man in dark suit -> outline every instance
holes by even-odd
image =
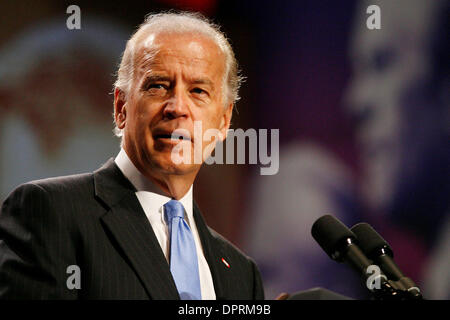
[[[201,124],[202,135],[206,130],[214,131],[219,139],[224,139],[230,124],[233,106],[238,97],[239,80],[236,61],[230,45],[219,29],[200,16],[186,13],[177,13],[150,15],[129,40],[122,58],[115,87],[114,112],[116,130],[122,137],[122,148],[119,154],[93,173],[54,178],[30,182],[20,186],[4,201],[0,217],[0,298],[16,299],[264,299],[261,277],[254,262],[225,239],[207,226],[192,197],[193,182],[202,164],[212,151],[194,131],[196,124]]]

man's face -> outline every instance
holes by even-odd
[[[186,174],[196,174],[202,164],[192,162],[176,164],[172,161],[172,150],[178,144],[187,144],[193,158],[194,152],[194,142],[202,146],[202,152],[210,142],[196,141],[194,134],[194,121],[200,121],[202,126],[202,137],[205,130],[213,128],[219,129],[224,138],[229,125],[232,111],[232,103],[225,108],[223,103],[224,55],[213,41],[203,36],[197,36],[190,34],[144,34],[138,38],[135,59],[135,65],[133,82],[128,96],[122,107],[118,107],[118,95],[116,91],[116,122],[118,118],[118,110],[123,113],[123,121],[118,121],[124,132],[124,148],[140,170],[158,179],[167,174],[181,175]],[[171,139],[171,134],[180,128],[190,132],[190,140],[179,140]]]

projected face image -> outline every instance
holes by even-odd
[[[439,133],[433,99],[429,95],[430,80],[432,75],[430,51],[430,33],[434,26],[434,22],[432,18],[437,2],[414,1],[414,6],[408,1],[378,1],[382,11],[382,29],[374,31],[366,28],[364,14],[357,20],[353,33],[350,58],[353,65],[353,76],[346,97],[346,105],[357,126],[357,139],[361,153],[363,166],[364,184],[363,193],[369,206],[380,212],[389,211],[398,199],[400,192],[413,189],[417,185],[418,177],[426,168],[427,154],[431,154],[435,137]],[[369,3],[364,2],[361,8]],[[365,13],[364,9],[357,12]]]

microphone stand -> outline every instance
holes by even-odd
[[[379,289],[372,289],[372,295],[375,300],[424,300],[417,286],[412,288],[407,284],[413,281],[407,277],[403,277],[396,281],[388,280],[382,281]],[[411,288],[408,291],[407,288]]]

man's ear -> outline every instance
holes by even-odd
[[[225,110],[221,120],[221,123],[219,129],[222,135],[223,139],[222,141],[226,139],[229,127],[230,127],[231,123],[232,114],[234,105],[233,103],[230,103]]]
[[[125,93],[121,90],[119,88],[115,88],[114,95],[114,114],[115,122],[117,126],[119,129],[123,129],[125,127],[126,117],[126,104]]]

